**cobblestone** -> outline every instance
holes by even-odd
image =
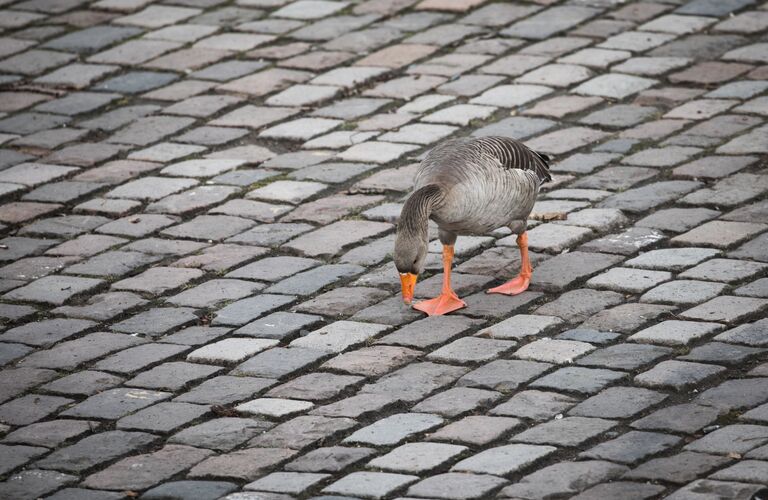
[[[447,462],[467,449],[463,446],[434,443],[409,443],[396,448],[388,453],[369,462],[369,466],[386,470],[391,470],[412,473],[417,473],[431,470]]]
[[[676,248],[674,249],[665,249],[653,250],[645,253],[626,262],[628,266],[655,269],[666,269],[674,271],[679,271],[695,265],[705,260],[718,254],[716,250],[701,248]]]
[[[112,326],[111,329],[117,331],[125,333],[138,333],[153,336],[159,336],[169,331],[196,321],[198,319],[193,309],[187,308],[155,308],[137,314]]]
[[[481,446],[496,440],[499,437],[507,433],[521,424],[520,420],[514,418],[500,417],[474,416],[468,416],[458,421],[448,425],[431,434],[428,440],[455,442],[464,443],[476,446]]]
[[[566,495],[575,493],[592,485],[618,476],[625,471],[626,467],[605,461],[595,460],[580,462],[563,462],[545,468],[524,477],[516,484],[507,487],[502,490],[502,495],[513,497],[544,497],[550,495]]]
[[[303,399],[311,401],[321,401],[331,399],[361,381],[361,377],[323,373],[316,373],[301,376],[291,381],[271,389],[266,395],[270,396],[299,399]]]
[[[308,472],[339,472],[351,465],[362,461],[369,457],[374,453],[373,449],[361,447],[345,447],[338,446],[334,447],[321,448],[309,452],[303,456],[296,459],[285,466],[285,470]]]
[[[677,304],[695,304],[703,302],[715,297],[724,290],[725,286],[720,284],[689,280],[678,280],[663,284],[649,291],[641,297],[641,301],[648,302],[655,302]]]
[[[662,362],[651,369],[638,375],[635,379],[639,384],[649,387],[667,387],[677,389],[682,389],[691,385],[696,384],[713,377],[722,372],[725,368],[715,365],[709,365],[698,363],[682,362],[674,360],[670,360]]]
[[[632,479],[665,480],[680,484],[694,480],[700,475],[705,474],[713,469],[729,462],[729,458],[691,452],[682,452],[670,457],[653,459],[626,473],[624,477]]]
[[[174,445],[168,445],[153,453],[131,457],[114,464],[106,469],[90,476],[85,480],[84,485],[94,488],[113,489],[145,489],[173,476],[209,456],[211,452],[190,447]]]
[[[41,321],[26,323],[7,330],[2,336],[3,341],[10,342],[21,342],[29,345],[47,347],[59,341],[64,340],[95,325],[92,321],[76,319],[49,319]]]
[[[620,295],[615,292],[585,289],[578,292],[575,291],[567,292],[554,301],[546,304],[536,310],[537,313],[542,314],[554,315],[568,321],[575,322],[583,322],[596,313],[621,302]]]
[[[36,497],[50,493],[68,484],[72,484],[77,480],[75,476],[54,471],[50,471],[35,469],[24,471],[12,476],[0,486],[0,492],[10,498]]]
[[[649,415],[632,423],[633,427],[641,429],[656,429],[660,430],[671,429],[680,432],[693,433],[707,426],[716,420],[720,412],[715,408],[693,404],[681,404],[660,409]]]
[[[251,377],[239,376],[235,377],[231,376],[218,376],[204,382],[188,392],[176,398],[176,401],[204,404],[227,404],[244,400],[253,396],[274,383],[272,379],[266,379]]]
[[[658,453],[674,446],[682,440],[678,437],[659,433],[631,431],[613,440],[602,443],[582,453],[581,456],[597,459],[604,459],[626,464],[636,463],[649,456]]]
[[[720,296],[686,311],[683,312],[683,317],[696,320],[711,320],[720,321],[731,323],[754,314],[756,314],[765,309],[768,304],[764,299],[759,299],[744,297]]]
[[[558,420],[554,420],[534,427],[512,437],[512,440],[540,444],[550,444],[564,446],[576,446],[601,434],[614,427],[615,421],[597,418],[573,417],[568,417]]]
[[[477,408],[489,406],[493,401],[502,396],[499,393],[477,389],[469,388],[453,388],[426,399],[414,407],[414,411],[420,411],[431,412],[450,417],[455,417],[477,409]]]
[[[242,0],[232,5],[206,0],[164,5],[145,0],[51,3],[31,1],[2,6],[0,154],[0,301],[1,498],[110,499],[124,496],[287,500],[291,498],[657,498],[748,498],[765,481],[766,329],[766,175],[759,155],[766,153],[765,7],[748,0],[610,4],[490,3],[477,0],[373,0],[366,2]],[[506,229],[457,240],[453,283],[469,307],[446,317],[424,318],[401,302],[392,257],[396,221],[423,153],[449,136],[510,136],[552,157],[553,184],[544,184],[534,211],[538,219],[562,212],[566,220],[532,221],[529,226],[534,271],[530,291],[513,298],[482,290],[518,274],[519,254]],[[439,292],[439,244],[432,226],[426,276],[416,286],[419,299]]]
[[[144,496],[149,499],[159,500],[171,496],[181,497],[195,495],[202,500],[213,500],[236,490],[236,486],[232,483],[221,481],[172,481],[153,488],[145,492]]]
[[[3,442],[14,443],[19,443],[31,446],[41,446],[49,448],[53,448],[64,442],[81,436],[91,431],[91,429],[98,426],[97,422],[91,421],[69,420],[53,420],[48,422],[44,422],[28,425],[6,435]],[[18,449],[23,455],[26,451],[20,448]],[[26,450],[32,453],[36,453],[36,450]]]
[[[323,489],[324,492],[333,493],[337,493],[341,495],[361,495],[367,497],[380,498],[417,480],[417,476],[377,472],[355,472],[346,476]]]
[[[480,498],[503,485],[507,482],[497,476],[482,474],[454,473],[446,473],[430,477],[412,486],[407,490],[410,495],[426,496],[447,499],[474,498]]]
[[[190,477],[218,476],[243,480],[252,480],[261,475],[268,468],[292,457],[296,452],[292,450],[281,448],[251,448],[244,450],[230,453],[226,455],[214,456],[198,464],[189,471]]]
[[[463,472],[490,473],[497,475],[504,475],[517,471],[554,452],[556,448],[549,446],[537,446],[522,444],[512,444],[486,450],[456,464],[451,470]]]
[[[235,375],[248,375],[272,378],[280,378],[286,376],[295,372],[325,356],[326,352],[297,348],[273,348],[257,355],[238,366],[235,370]]]
[[[616,256],[597,253],[570,252],[548,260],[546,266],[534,275],[533,282],[539,285],[546,290],[556,290],[564,288],[577,281],[612,266],[622,259]],[[580,262],[578,268],[571,264],[576,261]]]
[[[205,448],[224,451],[228,451],[270,428],[272,424],[257,419],[224,417],[208,421],[185,429],[173,435],[169,442],[183,444],[200,448]]]
[[[79,472],[87,470],[104,461],[110,460],[155,442],[157,438],[151,434],[136,432],[108,431],[87,437],[69,446],[58,450],[36,463],[43,468],[50,468],[72,472]]]
[[[327,439],[331,439],[338,434],[347,431],[355,425],[355,421],[347,418],[329,418],[318,416],[300,416],[279,425],[268,432],[253,439],[250,443],[257,446],[271,446],[278,445],[293,449],[302,449]]]
[[[316,409],[311,412],[313,414],[334,417],[362,418],[391,407],[399,401],[399,398],[382,394],[359,394],[342,400],[336,403],[331,403]]]
[[[602,483],[586,490],[575,497],[580,500],[593,499],[616,496],[629,498],[644,499],[651,498],[664,490],[662,486],[646,483],[616,481],[609,483]]]
[[[60,276],[48,276],[39,279],[5,294],[4,297],[13,300],[28,301],[61,306],[76,295],[85,293],[102,285],[104,282],[96,279]]]
[[[107,389],[113,388],[121,383],[124,379],[120,377],[97,371],[82,371],[61,378],[49,383],[44,386],[46,390],[55,393],[69,395],[82,395],[89,396]]]
[[[381,343],[399,345],[415,348],[423,348],[443,343],[447,341],[470,328],[473,324],[472,320],[462,317],[440,317],[438,318],[425,318],[416,323],[415,322],[379,339]],[[422,330],[418,327],[423,326],[431,326],[431,328]]]
[[[578,367],[565,367],[544,376],[536,380],[529,385],[533,388],[542,389],[552,389],[585,394],[594,394],[610,384],[618,381],[622,379],[626,376],[624,373],[602,369],[593,369]]]
[[[764,427],[752,425],[740,424],[736,424],[723,427],[685,446],[685,449],[692,451],[699,451],[714,454],[726,455],[730,453],[744,453],[766,442],[767,438],[764,432]]]
[[[344,440],[345,442],[369,444],[374,445],[393,445],[399,443],[408,436],[425,431],[438,426],[443,423],[443,419],[437,415],[425,414],[411,414],[405,413],[393,415],[361,429],[357,431]]]
[[[609,388],[586,400],[570,410],[568,414],[579,416],[614,418],[629,418],[662,401],[666,398],[663,394],[638,388],[627,388],[616,387]]]
[[[587,284],[597,288],[603,288],[619,292],[640,293],[671,278],[671,273],[660,271],[644,271],[625,268],[614,268],[604,273],[596,276],[588,280]]]

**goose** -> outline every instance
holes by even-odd
[[[457,236],[485,234],[501,227],[508,227],[516,237],[521,256],[521,269],[519,275],[503,285],[491,289],[487,292],[514,295],[524,292],[528,288],[533,271],[528,254],[527,219],[531,212],[541,184],[551,181],[547,156],[530,149],[520,142],[510,138],[490,136],[477,138],[458,138],[445,141],[433,148],[422,161],[415,176],[413,190],[405,202],[397,225],[394,252],[394,262],[400,276],[403,301],[408,305],[412,303],[417,277],[422,273],[428,250],[428,220],[433,220],[438,226],[438,237],[443,246],[442,255],[444,274],[441,294],[435,298],[416,303],[412,307],[431,316],[445,314],[467,306],[451,288],[451,270]]]

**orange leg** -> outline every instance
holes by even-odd
[[[466,307],[466,303],[458,297],[451,287],[450,282],[451,270],[454,253],[454,247],[451,245],[443,245],[443,262],[444,272],[443,285],[441,293],[438,297],[420,302],[412,307],[423,312],[430,316],[441,315]]]
[[[527,233],[524,232],[518,236],[517,241],[521,255],[521,269],[520,273],[517,277],[502,285],[488,290],[488,293],[497,293],[509,295],[514,295],[522,293],[528,288],[533,269],[530,263],[528,252],[528,240]]]

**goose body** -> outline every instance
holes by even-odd
[[[508,227],[518,235],[518,245],[521,251],[521,273],[517,278],[488,292],[514,295],[527,289],[532,271],[527,252],[526,224],[542,183],[550,181],[547,157],[528,148],[520,142],[505,137],[483,137],[479,138],[462,138],[445,141],[430,151],[422,162],[415,177],[414,189],[404,205],[398,225],[394,258],[401,280],[404,300],[410,304],[417,276],[423,269],[427,251],[429,218],[437,223],[443,248],[444,276],[443,291],[439,297],[413,305],[430,315],[443,314],[465,306],[450,287],[450,273],[453,254],[453,246],[458,235],[472,235],[485,234],[500,227]]]
[[[445,141],[430,151],[421,164],[415,178],[414,193],[424,186],[437,185],[444,191],[444,200],[431,212],[431,217],[442,230],[460,235],[473,235],[484,234],[501,227],[524,224],[534,205],[541,183],[551,180],[545,157],[529,149],[520,142],[505,137],[485,137],[481,138],[463,138]]]

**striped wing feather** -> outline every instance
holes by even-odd
[[[497,161],[500,166],[505,169],[513,169],[530,170],[534,172],[542,184],[551,181],[547,156],[530,149],[523,144],[513,139],[502,137],[489,136],[470,140],[465,144],[484,157],[490,157]]]

